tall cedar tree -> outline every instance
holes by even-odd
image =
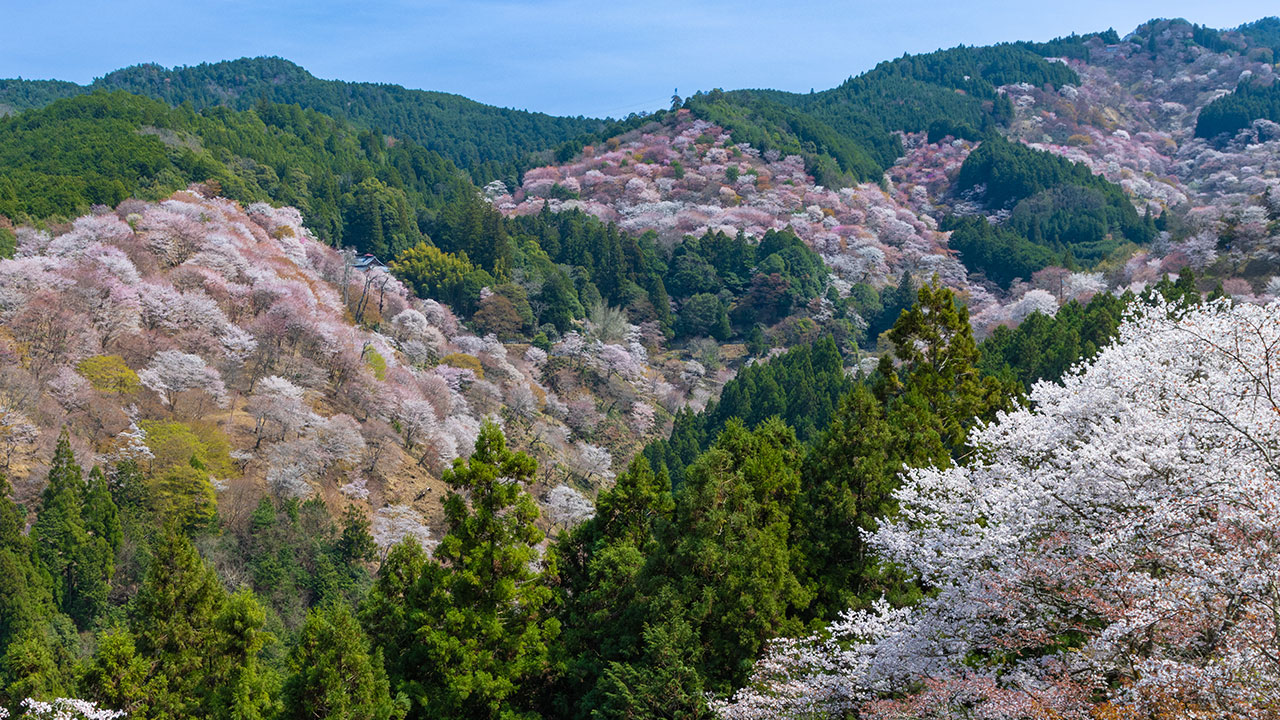
[[[271,699],[272,683],[259,662],[263,648],[274,639],[265,630],[266,615],[249,590],[228,596],[219,583],[214,570],[203,561],[189,539],[171,527],[165,530],[152,550],[152,560],[145,579],[133,603],[130,633],[110,633],[101,640],[87,676],[88,693],[114,707],[133,707],[130,717],[139,720],[175,720],[210,717],[249,720],[270,717],[276,709]]]
[[[953,292],[935,280],[919,289],[917,302],[901,316],[887,335],[894,345],[894,355],[902,366],[895,368],[890,356],[883,357],[880,364],[881,383],[878,392],[883,402],[893,395],[916,393],[929,407],[940,423],[940,433],[948,449],[954,454],[963,451],[968,430],[976,419],[992,419],[998,410],[1008,408],[1016,390],[1010,383],[991,377],[982,377],[977,368],[980,355],[970,326],[967,307],[957,302]]]
[[[649,630],[675,615],[687,616],[696,644],[705,651],[696,668],[710,690],[725,693],[744,682],[765,640],[798,628],[788,615],[808,605],[810,598],[795,575],[790,545],[791,515],[800,487],[801,448],[790,428],[775,417],[750,431],[738,420],[730,420],[713,446],[686,469],[685,483],[676,495],[674,519],[658,531],[658,549],[639,580],[649,598]]]
[[[641,607],[634,602],[635,580],[657,544],[653,535],[656,525],[669,520],[675,507],[666,470],[655,474],[644,456],[637,456],[611,489],[603,490],[597,500],[596,515],[561,537],[556,547],[559,575],[559,614],[564,632],[554,648],[561,675],[545,715],[590,718],[593,704],[576,701],[592,692],[610,662],[630,655],[639,638],[620,629],[642,626]]]
[[[16,713],[18,703],[26,697],[65,693],[71,657],[67,648],[75,633],[71,621],[59,612],[53,596],[52,580],[40,560],[34,542],[25,534],[26,518],[21,508],[9,498],[10,487],[6,478],[0,475],[0,708],[7,707]]]
[[[372,650],[367,637],[348,607],[341,604],[332,604],[310,613],[300,632],[299,640],[289,657],[290,676],[283,690],[283,719],[308,720],[323,718],[334,720],[397,720],[405,715],[407,708],[391,699],[381,650]]]
[[[444,503],[447,531],[429,562],[415,545],[400,545],[391,553],[365,605],[364,617],[371,636],[385,649],[391,676],[413,702],[411,718],[532,718],[525,684],[548,673],[548,643],[558,636],[561,624],[543,610],[552,596],[545,580],[555,569],[535,570],[543,534],[535,525],[538,507],[522,486],[533,478],[537,465],[531,457],[508,450],[501,430],[491,422],[481,428],[475,451],[467,462],[459,460],[442,477],[450,489]]]
[[[106,607],[111,576],[114,570],[114,554],[119,542],[119,527],[117,513],[100,472],[91,484],[86,484],[70,447],[69,436],[65,427],[59,437],[48,475],[48,483],[42,495],[41,508],[32,529],[32,536],[41,562],[53,580],[54,597],[61,609],[75,621],[79,628],[87,628]]]

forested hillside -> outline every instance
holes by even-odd
[[[156,99],[174,107],[187,104],[197,111],[217,106],[246,111],[261,102],[295,105],[350,122],[358,128],[410,140],[439,154],[483,181],[518,171],[527,154],[554,148],[566,141],[601,130],[605,123],[597,119],[553,117],[545,114],[487,106],[457,95],[404,88],[398,85],[320,80],[295,64],[279,58],[261,57],[167,69],[151,63],[109,72],[87,86],[43,81],[0,80],[0,110],[19,111],[43,106],[52,100],[100,90],[120,90]]]
[[[284,59],[258,58],[169,70],[148,64],[111,73],[91,84],[0,80],[0,310],[0,720],[353,719],[573,720],[863,718],[1271,718],[1280,704],[1277,634],[1277,377],[1280,359],[1280,128],[1272,111],[1280,21],[1272,17],[1228,31],[1156,19],[1123,36],[1114,31],[898,57],[824,92],[710,89],[616,123],[495,109],[452,95],[318,79]]]

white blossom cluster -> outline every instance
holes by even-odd
[[[1032,407],[1010,412],[975,433],[976,459],[968,466],[911,470],[896,495],[902,512],[869,535],[880,556],[907,569],[934,591],[913,608],[893,609],[881,602],[868,611],[848,613],[821,636],[777,642],[758,665],[751,685],[717,708],[725,718],[783,718],[856,710],[864,717],[1089,717],[1101,697],[1118,717],[1157,717],[1169,707],[1182,707],[1180,717],[1260,720],[1271,717],[1280,698],[1280,629],[1274,609],[1280,601],[1280,304],[1261,306],[1220,301],[1184,313],[1171,307],[1146,308],[1124,322],[1117,342],[1059,384],[1039,383],[1031,393]]]

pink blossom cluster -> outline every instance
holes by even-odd
[[[48,232],[20,227],[18,257],[0,262],[0,353],[10,356],[0,379],[5,427],[0,437],[0,460],[6,465],[48,442],[62,424],[96,435],[76,442],[101,446],[98,436],[117,439],[110,457],[147,457],[146,420],[215,421],[231,439],[239,477],[210,479],[221,489],[230,481],[262,485],[283,496],[308,496],[333,483],[350,497],[376,503],[397,501],[386,482],[418,465],[433,472],[472,451],[482,416],[510,412],[527,415],[541,410],[535,375],[538,357],[512,361],[500,342],[467,334],[449,310],[435,301],[415,298],[389,274],[345,270],[341,254],[315,240],[296,210],[259,204],[244,208],[229,200],[203,197],[192,190],[158,203],[127,201],[113,212],[103,209]],[[137,374],[133,386],[104,386],[84,368],[112,357],[125,372]],[[645,359],[624,347],[616,372],[634,376]],[[449,355],[472,355],[484,372],[440,363]]]
[[[936,273],[948,284],[962,290],[966,284],[964,268],[947,252],[945,234],[937,232],[934,219],[913,209],[902,193],[888,193],[872,183],[836,191],[816,186],[800,157],[760,152],[744,144],[734,145],[724,130],[682,111],[670,122],[653,124],[614,139],[605,147],[588,147],[570,164],[537,168],[526,172],[523,185],[510,195],[494,187],[487,194],[502,212],[513,215],[538,213],[545,203],[554,211],[579,209],[631,232],[655,231],[669,242],[714,231],[759,237],[769,230],[790,229],[819,252],[838,275],[850,282],[868,282],[879,285],[907,270],[928,277]],[[579,199],[561,200],[550,196],[556,186],[578,194]],[[927,185],[923,172],[913,183]]]

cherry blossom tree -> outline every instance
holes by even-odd
[[[278,428],[278,440],[284,440],[290,431],[300,433],[315,420],[315,416],[304,403],[304,390],[285,378],[277,376],[268,376],[258,382],[246,408],[250,415],[255,418],[255,436],[257,440],[255,447],[260,446],[265,430],[269,424]]]
[[[123,711],[115,711],[98,707],[94,702],[75,698],[60,698],[48,702],[26,697],[20,704],[23,713],[18,720],[121,720],[128,715]],[[8,710],[0,707],[0,720],[8,718]]]
[[[1117,342],[1060,384],[1038,383],[1031,392],[1032,406],[1007,413],[971,437],[977,452],[971,465],[910,471],[897,495],[901,513],[870,534],[870,544],[886,559],[910,570],[932,592],[916,607],[895,609],[882,602],[868,611],[847,613],[821,636],[777,642],[756,668],[752,684],[717,709],[725,718],[774,718],[857,712],[864,718],[1186,717],[1255,720],[1272,717],[1280,699],[1280,630],[1275,609],[1280,602],[1280,387],[1280,302],[1264,307],[1223,301],[1185,311],[1166,306],[1140,309],[1122,325]]]
[[[597,477],[607,480],[612,478],[612,457],[606,448],[583,442],[578,442],[570,459],[570,468],[576,474],[585,478]]]
[[[348,414],[338,414],[321,420],[314,425],[313,437],[320,456],[322,469],[326,469],[339,464],[351,465],[357,463],[366,451],[366,445],[359,424]]]
[[[637,400],[632,406],[629,414],[632,427],[638,433],[643,434],[648,432],[654,427],[656,411],[653,406]]]
[[[204,390],[220,405],[225,405],[227,398],[225,386],[217,369],[209,366],[200,356],[175,350],[163,350],[154,355],[150,364],[137,374],[143,385],[160,395],[162,402],[172,408],[179,394],[191,390]]]
[[[558,485],[547,493],[544,502],[546,513],[551,522],[563,529],[569,529],[593,517],[596,511],[590,500],[574,489],[566,485]]]
[[[406,448],[411,449],[419,442],[435,433],[439,426],[439,421],[434,406],[428,401],[417,398],[410,398],[401,401],[396,415],[404,434]]]
[[[406,538],[414,538],[424,549],[431,550],[439,541],[432,540],[430,530],[423,521],[421,514],[408,505],[391,505],[379,509],[373,516],[371,532],[375,542],[384,554],[392,547]]]
[[[39,428],[23,413],[7,402],[0,402],[0,464],[0,472],[8,474],[12,461],[27,452],[39,437]]]

